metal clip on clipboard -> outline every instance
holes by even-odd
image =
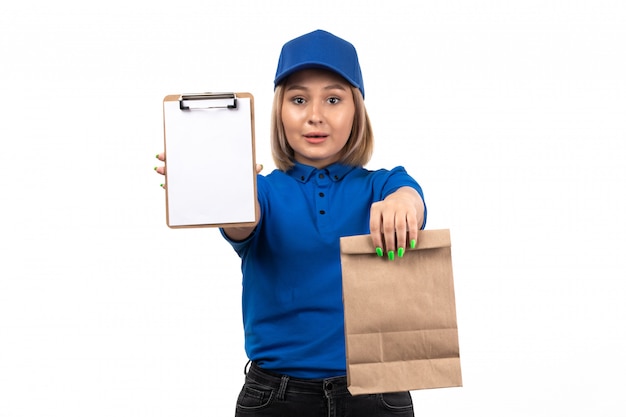
[[[179,101],[180,110],[207,109],[224,108],[233,109],[237,109],[237,97],[235,93],[203,93],[199,94],[180,95]]]

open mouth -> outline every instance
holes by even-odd
[[[310,143],[320,143],[324,141],[325,141],[328,136],[329,135],[321,134],[306,134],[308,135],[304,135],[305,140]]]

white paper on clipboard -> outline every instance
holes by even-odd
[[[248,93],[206,93],[189,95],[169,95],[163,99],[164,130],[166,161],[166,207],[167,225],[172,228],[183,227],[216,227],[245,225],[255,223],[256,181],[254,142],[254,111],[253,96]]]

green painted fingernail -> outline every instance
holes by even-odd
[[[383,252],[382,248],[378,247],[376,247],[376,252],[379,257],[382,257],[383,256]]]
[[[161,186],[163,189],[164,184],[160,184],[160,188]]]
[[[401,258],[403,257],[405,251],[403,247],[399,247],[401,248],[398,248],[398,257]]]
[[[413,249],[416,247],[416,240],[414,239],[413,238],[410,242],[410,248]]]
[[[157,169],[157,167],[154,167],[155,172]]]
[[[159,158],[159,154],[156,154],[156,158],[158,159]]]
[[[394,260],[394,252],[392,251],[388,251],[388,257],[390,261]]]

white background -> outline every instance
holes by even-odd
[[[256,98],[257,160],[272,170],[268,139],[273,77],[280,47],[289,39],[321,27],[353,42],[359,51],[365,81],[366,101],[378,142],[370,168],[405,166],[424,188],[429,209],[429,228],[451,228],[464,387],[413,392],[417,416],[623,416],[626,361],[625,245],[626,117],[626,5],[622,0],[426,1],[151,1],[82,2],[78,1],[4,1],[0,7],[0,400],[0,417],[83,416],[232,416],[245,362],[241,324],[239,259],[215,230],[169,230],[165,224],[165,204],[154,157],[163,147],[162,99],[166,94],[208,91],[250,91]]]

